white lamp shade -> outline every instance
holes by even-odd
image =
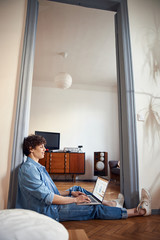
[[[56,75],[55,79],[55,83],[58,88],[61,88],[66,89],[70,87],[71,87],[72,83],[72,78],[68,73],[64,72],[61,72],[57,75]]]

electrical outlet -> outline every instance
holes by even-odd
[[[145,120],[145,116],[142,114],[137,114],[137,120],[140,121],[144,122]]]

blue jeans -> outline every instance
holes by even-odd
[[[84,220],[97,219],[109,219],[107,220],[118,219],[126,218],[128,217],[127,212],[128,211],[124,208],[111,207],[103,205],[104,204],[96,205],[78,205],[74,203],[73,204],[61,205],[59,205],[58,209],[59,215],[59,219],[60,223],[62,221]],[[70,190],[75,191],[80,191],[86,194],[91,194],[91,193],[84,189],[78,186],[73,186],[75,187],[70,188]]]

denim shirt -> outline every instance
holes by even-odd
[[[19,169],[18,176],[18,190],[16,204],[16,208],[20,208],[32,210],[46,215],[58,221],[59,221],[58,206],[52,204],[53,198],[54,198],[54,194],[60,195],[58,190],[48,173],[45,168],[45,167],[31,159],[30,157],[27,157],[27,161],[23,163]]]

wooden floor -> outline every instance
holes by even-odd
[[[160,215],[152,215],[154,216],[143,217],[139,217],[129,218],[125,220],[99,220],[79,221],[75,221],[61,222],[67,229],[84,229],[87,235],[90,240],[160,240]],[[78,185],[90,191],[92,191],[94,184],[93,182],[78,182],[74,183],[70,182],[55,182],[59,190],[65,190],[74,185]],[[120,187],[118,183],[110,182],[105,198],[109,200],[117,198]]]

